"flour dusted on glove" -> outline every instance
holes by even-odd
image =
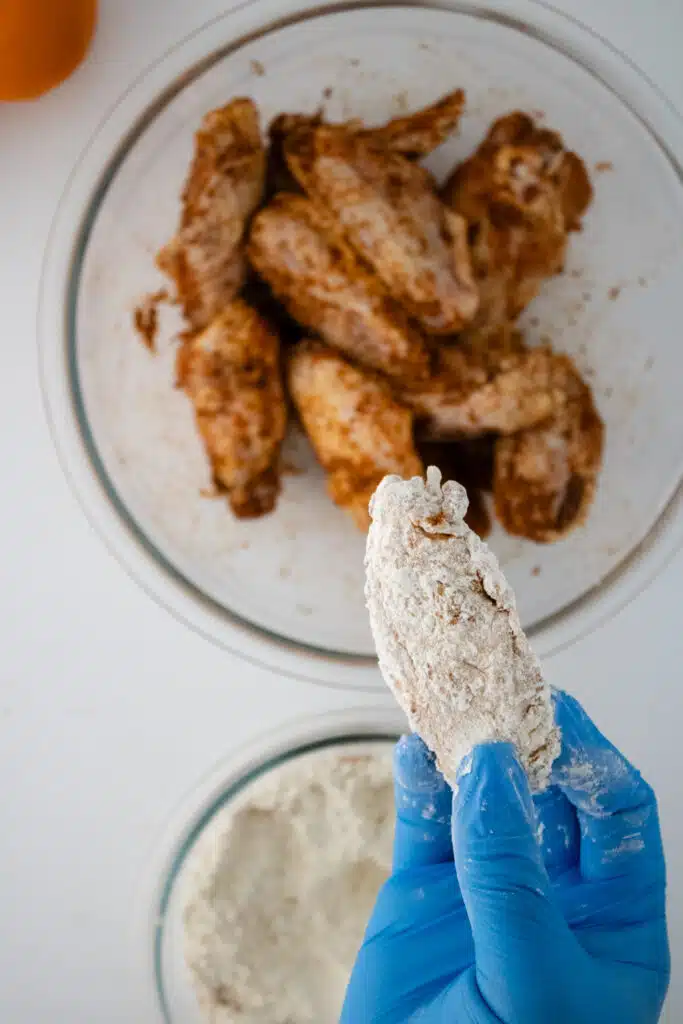
[[[491,550],[463,523],[468,504],[465,489],[452,481],[442,487],[440,470],[430,467],[426,481],[387,476],[379,486],[370,504],[372,520],[366,550],[366,596],[381,672],[415,730],[436,755],[439,768],[451,783],[462,760],[478,742],[513,741],[535,791],[544,788],[560,745],[548,687],[520,624],[514,596]]]

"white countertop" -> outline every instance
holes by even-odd
[[[0,1019],[6,1024],[143,1022],[151,1019],[138,999],[138,979],[133,968],[136,906],[168,822],[186,796],[229,751],[283,718],[337,706],[377,703],[376,697],[335,693],[310,685],[278,680],[279,702],[258,700],[263,672],[229,656],[172,619],[131,581],[89,526],[61,472],[46,424],[38,381],[35,317],[42,257],[52,216],[71,168],[99,121],[133,77],[177,40],[229,6],[226,0],[104,0],[94,49],[86,65],[61,88],[34,105],[0,105],[0,224],[0,294],[3,316],[0,392],[0,470],[3,528],[0,537],[2,656],[0,663],[0,897]],[[682,704],[678,687],[683,651],[680,604],[683,598],[683,556],[679,556],[639,599],[600,630],[552,660],[547,669],[553,683],[577,693],[601,725],[653,782],[660,797],[671,881],[670,921],[675,970],[683,947],[683,834],[676,795],[680,791]],[[589,24],[632,58],[683,111],[683,73],[680,69],[683,7],[678,0],[566,0],[558,5]],[[670,1020],[683,1019],[683,983],[675,977],[669,1007]]]

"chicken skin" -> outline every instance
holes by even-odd
[[[182,307],[190,332],[204,329],[238,293],[244,281],[246,269],[243,240],[247,222],[262,198],[265,174],[265,152],[261,137],[258,110],[251,99],[238,98],[206,115],[196,136],[194,158],[183,190],[181,218],[177,233],[157,254],[157,264],[174,282],[177,300]]]
[[[563,269],[569,232],[580,227],[581,219],[592,199],[593,191],[584,164],[576,154],[567,151],[560,136],[552,131],[538,128],[530,117],[518,111],[495,121],[487,136],[473,156],[458,167],[446,184],[442,194],[446,204],[466,218],[475,276],[480,292],[480,309],[476,324],[482,326],[514,321],[537,294],[544,281]]]
[[[466,331],[453,341],[442,344],[433,352],[432,365],[427,379],[403,382],[396,388],[399,399],[413,409],[416,415],[419,435],[430,437],[435,440],[452,438],[457,432],[449,428],[449,410],[465,401],[470,395],[490,382],[497,374],[515,364],[526,349],[522,333],[507,323],[495,330],[477,331]]]
[[[428,155],[447,140],[457,129],[465,107],[465,91],[457,89],[424,108],[410,114],[394,118],[384,125],[366,128],[362,121],[355,119],[335,126],[373,139],[388,149],[412,159],[418,159]],[[300,141],[305,134],[325,123],[321,111],[311,115],[283,113],[277,116],[269,127],[269,133],[273,167],[281,172],[286,140],[298,132]],[[283,184],[275,191],[286,190],[291,191],[291,186]],[[292,149],[292,158],[296,159],[296,144]]]
[[[426,333],[452,335],[472,320],[478,308],[478,290],[474,282],[464,218],[440,202],[428,171],[380,142],[373,132],[361,132],[342,126],[323,125],[294,133],[285,140],[285,152],[291,171],[308,194],[330,210],[354,249],[373,269],[393,297]]]
[[[411,412],[394,399],[387,384],[374,374],[357,369],[332,350],[314,341],[305,341],[294,349],[289,361],[288,380],[290,393],[305,429],[321,464],[328,474],[328,492],[335,503],[348,511],[360,529],[367,530],[370,520],[368,509],[369,500],[382,478],[390,472],[409,477],[422,474],[423,466],[413,444]]]
[[[552,415],[542,423],[510,437],[501,437],[496,444],[494,463],[494,500],[496,513],[503,527],[512,534],[545,543],[558,540],[585,520],[594,496],[602,457],[604,430],[602,421],[595,407],[591,391],[568,356],[553,355],[551,377]]]
[[[285,434],[287,413],[279,366],[279,339],[257,312],[239,298],[228,305],[204,330],[186,338],[178,352],[177,363],[178,384],[184,389],[194,406],[197,425],[209,458],[216,487],[226,493],[234,514],[240,518],[251,518],[265,514],[274,508],[280,488],[278,465],[280,446]]]
[[[366,269],[341,234],[333,217],[306,197],[284,193],[279,195],[255,217],[251,229],[248,253],[251,264],[285,306],[291,317],[360,364],[383,371],[395,379],[425,377],[428,371],[428,352],[423,338],[410,324],[402,309],[387,293],[381,282]]]
[[[392,119],[386,125],[376,128],[365,129],[366,133],[388,149],[412,159],[424,158],[443,143],[456,131],[465,107],[465,92],[461,89],[457,89],[428,106],[410,114]]]
[[[512,434],[541,422],[553,414],[557,358],[547,346],[524,350],[519,332],[514,332],[506,349],[500,349],[496,360],[492,349],[479,351],[465,343],[441,351],[436,371],[422,390],[416,384],[412,390],[401,394],[402,399],[413,409],[419,422],[420,436],[438,440],[479,436],[486,433]]]

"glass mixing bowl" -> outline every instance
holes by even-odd
[[[459,134],[429,159],[439,177],[472,150],[493,118],[516,107],[532,111],[561,133],[592,169],[597,194],[583,231],[572,238],[566,273],[549,282],[525,319],[531,342],[549,335],[557,348],[570,353],[590,380],[607,429],[606,459],[588,524],[553,546],[539,546],[496,532],[490,539],[517,594],[522,620],[541,655],[548,655],[594,627],[639,590],[681,541],[680,485],[683,462],[683,404],[680,400],[679,298],[683,267],[683,191],[679,166],[683,151],[683,128],[675,111],[624,58],[572,20],[529,0],[512,4],[515,17],[466,5],[297,10],[274,0],[245,4],[185,41],[136,81],[103,124],[73,176],[58,215],[46,264],[41,310],[43,384],[59,455],[90,517],[129,572],[160,602],[193,627],[236,653],[287,674],[335,685],[372,687],[379,681],[363,597],[363,537],[326,495],[322,472],[299,439],[286,457],[304,471],[287,477],[276,513],[251,523],[234,520],[223,501],[202,497],[210,476],[188,400],[174,385],[174,323],[166,323],[156,356],[141,345],[132,328],[132,311],[140,297],[162,285],[153,254],[173,231],[196,128],[204,112],[241,93],[254,96],[265,122],[282,110],[315,111],[322,103],[331,118],[363,117],[370,124],[423,104],[458,85],[468,90],[468,108]]]

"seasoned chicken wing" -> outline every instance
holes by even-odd
[[[537,426],[497,441],[494,464],[494,500],[497,515],[507,532],[539,542],[553,542],[584,521],[594,496],[602,455],[604,427],[593,401],[591,390],[583,380],[569,357],[555,354],[552,361],[551,387],[554,407],[551,418]]]
[[[355,119],[335,126],[372,139],[389,149],[412,159],[424,157],[446,141],[457,129],[465,106],[465,91],[457,89],[424,108],[410,114],[394,118],[384,125],[366,128],[361,120]],[[297,134],[298,140],[289,146],[292,160],[297,161],[297,153],[305,144],[305,136],[324,123],[322,112],[318,112],[312,115],[283,113],[274,119],[269,128],[270,146],[269,161],[273,168],[272,181],[280,186],[271,191],[292,191],[291,184],[286,180],[285,159],[285,147],[288,139]],[[297,178],[301,178],[305,172],[303,167],[299,167]]]
[[[288,377],[291,396],[320,462],[328,474],[328,491],[334,502],[349,512],[358,526],[365,531],[369,525],[368,503],[380,480],[390,472],[409,477],[423,473],[423,467],[414,446],[412,434],[412,413],[393,399],[387,384],[372,373],[357,369],[332,350],[318,343],[307,341],[296,347],[290,357]]]
[[[474,317],[478,306],[478,290],[474,282],[464,219],[439,201],[432,179],[426,169],[384,146],[372,132],[358,132],[342,126],[320,126],[291,134],[284,144],[289,167],[307,192],[330,210],[355,249],[381,279],[390,293],[429,334],[449,334],[460,330]]]
[[[556,370],[556,358],[548,347],[525,350],[521,347],[515,351],[512,345],[496,362],[493,352],[486,351],[486,362],[477,350],[464,343],[441,352],[437,371],[428,382],[429,388],[404,393],[403,399],[415,412],[420,421],[421,436],[439,439],[473,436],[492,432],[507,435],[540,423],[553,414]]]
[[[565,258],[568,232],[577,229],[592,198],[592,187],[583,163],[575,153],[567,151],[561,138],[557,133],[537,127],[531,118],[519,111],[497,120],[475,154],[456,169],[443,190],[444,201],[466,219],[475,275],[480,292],[480,309],[476,324],[485,325],[514,321],[536,295],[544,280],[562,270]]]
[[[178,353],[177,362],[178,381],[193,402],[197,424],[208,454],[217,488],[226,492],[234,514],[241,518],[257,517],[273,510],[279,490],[278,460],[280,448],[285,432],[287,413],[280,372],[278,338],[256,311],[241,300],[233,300],[204,330],[185,339]]]
[[[265,173],[265,150],[261,139],[258,110],[252,100],[239,98],[206,115],[196,136],[194,157],[182,195],[182,209],[179,228],[175,236],[157,255],[158,267],[174,281],[177,297],[191,331],[203,329],[236,295],[244,282],[246,263],[242,244],[247,221],[262,198]]]
[[[310,330],[316,331],[330,344],[363,365],[381,370],[395,378],[421,378],[428,372],[428,355],[424,339],[410,324],[402,309],[387,293],[381,282],[363,265],[339,231],[335,218],[304,196],[281,194],[256,215],[252,225],[248,250],[250,262],[284,304],[292,317]]]
[[[408,158],[414,159],[426,156],[444,142],[457,128],[465,107],[465,91],[458,88],[432,104],[413,113],[392,119],[383,127],[365,129],[374,139],[395,152],[404,154]]]
[[[454,343],[441,345],[433,354],[433,363],[429,377],[424,380],[401,381],[396,389],[398,397],[415,412],[419,436],[450,439],[459,432],[456,428],[450,426],[451,410],[459,408],[471,395],[484,387],[500,373],[514,366],[526,351],[522,334],[507,324],[494,331],[465,331]]]

